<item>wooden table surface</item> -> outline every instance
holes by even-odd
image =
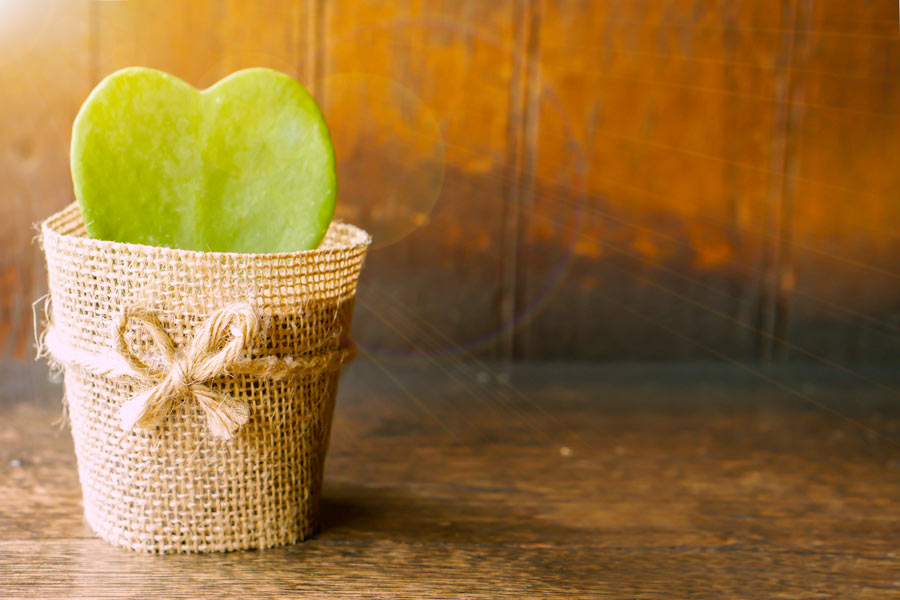
[[[900,598],[900,406],[896,371],[862,373],[884,387],[814,368],[780,368],[757,375],[718,365],[521,365],[510,373],[496,366],[451,362],[414,363],[381,357],[376,362],[356,361],[342,381],[327,467],[321,532],[305,543],[281,549],[215,555],[159,556],[133,554],[94,538],[82,520],[79,488],[70,435],[52,423],[59,415],[60,386],[47,383],[43,364],[5,363],[0,370],[0,597],[267,598],[272,597],[349,598]]]

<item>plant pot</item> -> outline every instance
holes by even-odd
[[[88,239],[78,207],[74,203],[42,224],[42,241],[48,268],[51,306],[42,343],[45,354],[65,372],[65,395],[75,448],[87,522],[99,536],[117,546],[148,552],[205,552],[274,547],[308,538],[318,527],[319,499],[340,368],[356,350],[349,337],[356,284],[371,237],[352,225],[333,223],[319,249],[294,253],[266,254],[206,253]]]

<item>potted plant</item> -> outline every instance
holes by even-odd
[[[305,539],[317,528],[320,489],[340,368],[356,351],[349,336],[356,284],[371,237],[352,225],[332,222],[336,193],[334,155],[325,122],[311,97],[289,76],[266,69],[241,70],[201,93],[172,76],[151,69],[133,68],[111,74],[93,91],[74,122],[72,146],[72,169],[77,201],[42,224],[42,243],[47,259],[51,306],[42,340],[43,352],[65,372],[65,399],[72,428],[87,522],[99,536],[117,545],[148,552],[200,552],[272,547]]]

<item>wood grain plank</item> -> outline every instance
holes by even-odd
[[[334,131],[341,187],[338,215],[363,225],[373,232],[375,245],[369,256],[359,298],[379,312],[394,304],[421,309],[426,320],[439,326],[450,340],[439,351],[449,352],[460,346],[493,352],[501,327],[499,312],[504,189],[509,182],[506,138],[510,114],[512,0],[490,3],[429,1],[402,6],[392,2],[328,2],[324,112]],[[405,330],[399,335],[383,322],[368,317],[356,321],[355,330],[361,341],[379,355],[419,352],[417,340]],[[387,301],[373,286],[394,291],[397,297]]]
[[[70,201],[72,197],[68,158],[71,124],[89,88],[88,33],[88,1],[58,2],[39,0],[5,2],[0,8],[0,205],[4,217],[0,221],[0,356],[23,356],[31,351],[31,303],[47,290],[42,255],[35,241],[35,224]]]
[[[505,192],[502,236],[503,240],[503,260],[499,309],[504,331],[501,341],[502,356],[509,360],[523,353],[517,348],[516,339],[521,336],[518,320],[518,309],[528,273],[527,266],[522,256],[521,241],[527,231],[527,215],[533,209],[534,183],[534,167],[537,150],[536,144],[539,82],[538,67],[540,60],[540,4],[532,0],[519,0],[514,5],[515,36],[513,42],[513,74],[510,93],[510,113],[507,136],[507,184]]]
[[[307,543],[269,551],[200,556],[145,556],[116,549],[93,537],[82,521],[75,463],[68,434],[59,435],[50,421],[56,416],[59,387],[45,382],[42,365],[0,364],[0,568],[2,597],[201,597],[224,594],[264,598],[297,595],[343,598],[423,597],[514,598],[888,596],[897,590],[900,483],[900,413],[891,395],[859,386],[839,373],[815,368],[769,369],[766,374],[835,411],[829,413],[738,369],[704,365],[586,367],[582,365],[524,366],[509,373],[510,380],[489,378],[474,389],[434,367],[395,363],[388,378],[376,364],[363,360],[346,372],[338,404],[324,490],[322,531]],[[454,363],[455,373],[493,373],[496,364]]]
[[[418,598],[597,598],[750,597],[786,598],[805,597],[889,597],[896,592],[896,582],[884,576],[898,565],[894,557],[804,553],[800,555],[789,553],[762,554],[751,548],[697,549],[640,548],[603,550],[581,549],[443,547],[436,550],[408,544],[382,543],[336,546],[315,542],[296,548],[215,560],[192,557],[175,557],[164,561],[145,556],[130,556],[103,546],[101,541],[99,542],[1,543],[0,569],[12,567],[12,579],[5,586],[6,598],[131,598],[164,597],[175,599],[250,594],[257,598]],[[53,578],[31,579],[14,565],[41,561],[53,567]]]
[[[756,264],[766,242],[763,224],[770,210],[765,200],[774,179],[770,158],[774,108],[775,62],[783,24],[772,4],[716,7],[683,1],[649,6],[592,4],[581,10],[545,2],[541,32],[541,84],[534,209],[528,214],[527,257],[530,275],[519,306],[528,324],[522,331],[523,355],[556,359],[574,353],[597,360],[622,356],[653,359],[704,354],[686,339],[661,338],[653,328],[616,310],[608,311],[600,299],[608,297],[670,322],[687,337],[737,358],[752,358],[757,294],[747,283],[759,277]]]
[[[159,2],[139,0],[127,2],[99,2],[94,5],[96,28],[95,34],[97,78],[101,78],[117,69],[133,65],[139,65],[162,69],[182,78],[198,88],[207,87],[235,70],[258,66],[275,68],[295,76],[302,82],[309,84],[315,74],[307,72],[314,49],[314,32],[306,26],[311,20],[311,2],[296,2],[285,0],[261,4],[226,0]]]
[[[115,550],[97,546],[93,541],[61,543],[34,543],[0,544],[5,558],[0,565],[5,570],[13,564],[42,560],[53,565],[57,575],[51,580],[30,580],[28,575],[13,569],[13,579],[3,584],[6,598],[30,597],[57,598],[85,597],[98,598],[193,598],[234,594],[265,598],[307,597],[312,598],[560,598],[570,594],[592,594],[599,590],[587,573],[579,573],[579,561],[591,554],[590,550],[505,549],[449,546],[425,551],[420,545],[385,542],[340,545],[316,543],[285,550],[248,554],[225,560],[184,557],[166,563],[146,556],[129,556]],[[130,581],[124,574],[130,572],[142,575]]]
[[[810,48],[802,78],[804,94],[795,100],[796,109],[804,113],[802,126],[796,133],[795,205],[793,218],[795,271],[790,282],[794,308],[787,336],[791,343],[817,351],[845,364],[873,361],[896,364],[900,357],[900,340],[897,329],[900,322],[900,237],[896,225],[900,220],[900,171],[883,161],[900,154],[900,79],[900,39],[895,28],[887,33],[885,23],[897,20],[897,7],[888,1],[855,7],[830,1],[816,4],[807,35]]]

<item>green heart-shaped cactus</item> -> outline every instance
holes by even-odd
[[[248,69],[234,73],[202,92],[177,78],[157,70],[134,67],[115,72],[102,81],[89,96],[75,120],[71,150],[71,166],[75,191],[89,235],[100,239],[195,250],[252,253],[285,252],[316,248],[323,237],[334,214],[336,188],[334,154],[327,126],[314,100],[296,80],[270,69]]]

